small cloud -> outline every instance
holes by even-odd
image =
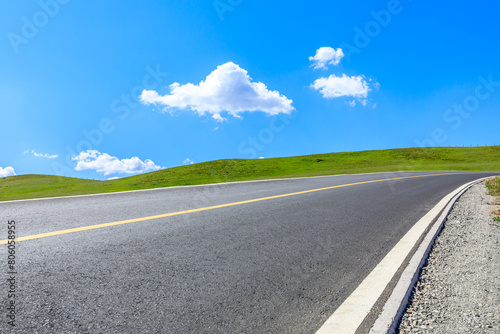
[[[184,164],[194,164],[194,161],[192,159],[188,158],[184,160],[183,163]]]
[[[309,60],[314,63],[311,66],[315,69],[325,69],[323,70],[329,69],[327,65],[331,65],[335,66],[339,64],[341,60],[344,56],[344,54],[341,48],[336,49],[329,47],[321,47],[316,51],[316,55],[313,57],[309,57]]]
[[[323,77],[316,80],[311,86],[314,89],[320,91],[324,98],[335,98],[339,97],[348,96],[362,98],[366,98],[370,89],[367,82],[365,81],[363,76],[347,76],[344,74],[340,77],[335,76],[337,75],[332,74],[327,78]]]
[[[137,174],[161,169],[161,167],[154,164],[154,162],[149,159],[143,161],[137,157],[133,157],[128,159],[119,159],[106,153],[102,153],[96,150],[88,150],[85,152],[82,151],[78,156],[71,158],[78,163],[74,169],[77,171],[90,170],[94,170],[105,175],[116,174]]]
[[[106,180],[113,180],[120,179],[120,177],[116,176],[115,177],[111,177]]]
[[[52,155],[45,153],[38,153],[34,150],[28,151],[30,150],[27,150],[22,153],[24,154],[30,154],[30,152],[33,156],[38,157],[50,159],[54,159],[58,158],[58,155],[56,154]]]
[[[6,167],[4,168],[0,167],[0,177],[2,177],[15,176],[16,174],[13,167]]]
[[[262,157],[257,158],[260,159],[265,159],[265,158],[261,156]]]
[[[213,113],[212,118],[218,122],[222,122],[221,123],[227,120],[228,119],[224,118],[219,114],[214,114]]]
[[[349,105],[352,109],[354,107],[359,103],[364,107],[365,107],[370,104],[371,104],[373,110],[374,109],[375,109],[377,105],[376,103],[371,103],[372,102],[368,99],[358,99],[356,100],[346,101],[345,103]]]
[[[219,66],[198,84],[189,83],[182,85],[175,83],[170,85],[170,93],[162,96],[152,90],[144,90],[140,96],[141,102],[146,105],[153,104],[163,106],[165,111],[170,112],[174,109],[195,111],[200,117],[209,113],[218,123],[227,120],[220,114],[225,112],[234,117],[240,117],[239,113],[260,111],[270,115],[276,115],[282,113],[289,114],[295,109],[292,105],[293,101],[276,91],[270,91],[263,82],[253,82],[247,71],[232,62],[229,62]]]
[[[216,131],[220,128],[218,126],[213,129],[215,131]]]

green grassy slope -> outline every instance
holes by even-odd
[[[500,177],[496,177],[490,179],[486,181],[486,185],[489,191],[489,194],[497,197],[498,201],[500,201],[500,181]],[[492,219],[497,222],[500,222],[500,210],[495,210],[491,213],[495,215],[496,216]],[[496,202],[498,203],[488,203],[491,204],[496,205],[500,205],[500,202]]]
[[[110,181],[101,181],[42,175],[22,175],[0,179],[0,201],[22,199],[71,195],[100,193],[174,186],[276,178],[378,172],[402,171],[439,170],[491,171],[500,171],[500,145],[491,147],[439,148],[415,148],[326,154],[256,160],[240,159],[220,160],[172,168]]]
[[[489,193],[490,195],[500,197],[500,177],[495,177],[497,178],[492,178],[488,180],[487,179],[486,185],[489,191]]]

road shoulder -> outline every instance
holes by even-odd
[[[500,224],[492,220],[491,212],[499,208],[492,205],[496,199],[488,195],[483,181],[472,187],[457,201],[433,247],[426,264],[423,268],[399,328],[399,333],[457,333],[470,332],[495,333],[500,327],[500,288],[498,284],[500,280]]]

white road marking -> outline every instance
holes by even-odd
[[[447,205],[450,200],[463,189],[467,187],[469,183],[458,188],[454,191],[446,196],[411,228],[354,291],[330,317],[315,334],[350,334],[355,333],[358,328],[369,313],[391,280],[420,238],[432,222]]]

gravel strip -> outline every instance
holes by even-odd
[[[496,202],[495,198],[488,195],[483,182],[472,187],[457,201],[433,247],[426,265],[423,267],[420,278],[416,285],[410,302],[399,327],[399,333],[500,333],[500,224],[494,221],[490,212],[500,207],[492,205]]]

